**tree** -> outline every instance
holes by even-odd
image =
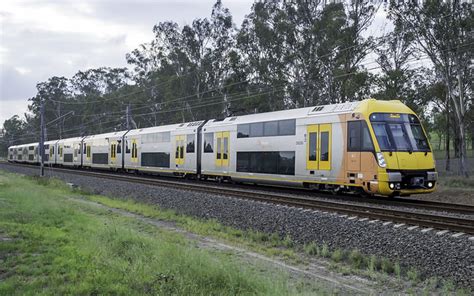
[[[472,31],[474,23],[473,18],[473,12],[469,3],[458,1],[441,2],[437,1],[424,1],[421,5],[416,2],[405,2],[391,1],[390,8],[391,17],[402,23],[406,29],[410,29],[421,52],[425,53],[430,59],[434,66],[435,71],[441,76],[446,87],[446,102],[448,110],[452,110],[456,123],[454,127],[458,138],[456,142],[459,146],[460,175],[468,176],[466,157],[466,118],[469,108],[472,108],[472,66],[473,52],[472,48],[473,38]]]

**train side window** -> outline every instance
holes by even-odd
[[[195,151],[195,147],[194,134],[189,134],[187,135],[187,139],[186,152],[189,153],[194,153]]]
[[[364,151],[368,151],[372,152],[375,151],[371,136],[366,122],[362,120],[361,125],[361,129],[362,127],[361,134],[361,150]]]
[[[213,148],[214,144],[213,142],[214,140],[214,134],[212,133],[205,133],[204,136],[204,153],[213,153],[214,147]]]
[[[254,123],[250,124],[250,137],[259,137],[263,136],[263,123],[261,122],[259,123]]]
[[[229,141],[228,137],[223,137],[223,147],[224,145],[223,154],[223,159],[228,159],[229,142]]]
[[[361,134],[361,122],[359,121],[351,121],[349,122],[348,123],[348,143],[347,150],[350,151],[360,151],[361,145],[360,146]]]
[[[182,140],[180,140],[180,157],[178,158],[183,159],[184,159],[184,136],[182,136]]]
[[[271,121],[267,122],[264,122],[264,136],[277,136],[278,134],[278,121]]]
[[[130,154],[130,150],[129,143],[127,140],[125,143],[125,152],[126,154]]]
[[[239,124],[237,130],[237,138],[248,138],[250,134],[250,125],[248,124]]]
[[[308,160],[311,161],[316,161],[317,159],[317,133],[315,132],[310,132],[309,135],[309,151]]]
[[[322,132],[320,133],[321,139],[321,147],[320,160],[323,161],[328,161],[329,159],[329,132]]]
[[[295,135],[296,133],[296,121],[293,119],[289,119],[291,120],[284,120],[278,121],[279,128],[279,132],[277,133],[281,136],[288,135]]]
[[[116,149],[116,153],[120,154],[122,149],[121,148],[121,140],[118,140],[117,143],[118,143]]]

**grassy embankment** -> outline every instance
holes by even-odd
[[[304,292],[289,284],[288,275],[277,272],[263,273],[236,261],[232,256],[197,248],[195,243],[176,233],[165,231],[130,218],[120,216],[109,211],[76,201],[72,197],[80,197],[59,180],[48,181],[48,186],[43,186],[36,180],[0,172],[0,295],[49,294],[120,294],[205,295],[266,294],[275,295],[322,291],[317,287],[304,286]]]
[[[358,250],[330,250],[327,245],[312,243],[302,246],[295,244],[291,238],[251,231],[243,231],[228,227],[212,220],[200,220],[130,200],[115,199],[73,191],[60,180],[39,180],[0,172],[0,294],[35,294],[39,292],[58,294],[93,294],[97,293],[130,294],[268,294],[272,295],[327,292],[325,287],[316,283],[312,285],[290,282],[286,274],[276,272],[270,277],[240,263],[236,262],[235,258],[197,249],[194,244],[181,235],[160,230],[131,218],[125,218],[96,207],[77,202],[74,198],[86,198],[112,208],[121,209],[147,217],[176,222],[178,226],[190,232],[212,237],[249,248],[257,252],[299,261],[302,253],[328,260],[332,269],[344,274],[356,274],[369,277],[385,285],[390,284],[395,290],[400,289],[413,293],[439,292],[448,294],[455,292],[461,295],[469,295],[466,290],[457,290],[451,282],[437,279],[423,279],[415,268],[402,269],[398,263],[382,258],[362,255]],[[396,278],[395,287],[391,279]]]

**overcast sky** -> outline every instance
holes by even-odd
[[[112,67],[126,67],[125,54],[136,48],[139,44],[151,41],[153,37],[152,30],[153,25],[159,22],[170,20],[177,22],[181,25],[190,24],[196,18],[209,17],[215,0],[115,0],[91,0],[21,1],[3,0],[0,9],[0,127],[6,119],[16,114],[22,115],[27,109],[28,99],[36,94],[36,84],[54,76],[72,77],[77,71],[105,66]],[[223,0],[224,6],[229,8],[236,24],[240,25],[245,15],[249,13],[253,0]],[[377,14],[376,21],[366,33],[368,35],[379,35],[385,21],[384,12]]]

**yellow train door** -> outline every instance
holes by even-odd
[[[332,131],[331,124],[321,124],[317,125],[307,125],[307,145],[306,164],[307,170],[331,170],[331,157],[332,145],[331,141],[332,137]]]
[[[184,163],[184,159],[185,155],[184,148],[185,136],[183,135],[178,135],[176,136],[175,137],[175,164],[178,165],[183,165]]]
[[[306,158],[307,170],[318,170],[318,142],[319,125],[311,125],[307,126],[307,154]]]
[[[319,170],[331,170],[332,145],[332,141],[331,132],[332,134],[331,124],[320,124],[319,127],[319,134],[320,138],[319,145]]]
[[[229,166],[230,154],[230,134],[229,130],[224,132],[216,132],[216,139],[217,143],[216,148],[216,158],[215,163],[217,167]]]
[[[110,144],[110,161],[111,159],[110,163],[113,164],[115,163],[116,159],[116,151],[117,143],[116,141],[112,141]]]

